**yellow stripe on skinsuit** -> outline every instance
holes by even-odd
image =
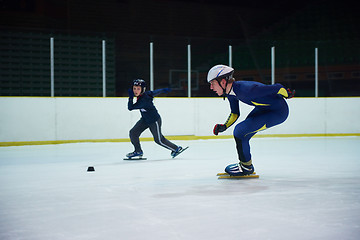
[[[278,92],[277,94],[279,94],[286,98],[288,97],[288,93],[286,89],[285,88],[281,88]]]
[[[229,127],[238,119],[239,115],[234,113],[231,113],[228,118],[226,122],[225,123],[225,124],[227,128]]]
[[[270,106],[270,104],[266,104],[258,103],[252,101],[250,102],[256,106]]]
[[[245,136],[249,134],[256,133],[263,130],[267,129],[266,124],[265,125],[261,127],[261,128],[257,130],[246,134]]]

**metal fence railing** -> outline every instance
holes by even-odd
[[[276,41],[196,38],[191,38],[168,36],[152,36],[136,34],[63,33],[20,31],[8,31],[0,31],[0,96],[91,96],[98,97],[127,96],[127,89],[134,78],[144,78],[152,89],[170,87],[174,90],[166,96],[193,97],[216,96],[210,90],[206,80],[207,71],[216,64],[227,64],[235,68],[234,77],[238,80],[258,81],[267,84],[280,83],[287,87],[295,89],[299,97],[360,96],[360,42],[352,39],[319,41],[297,40]]]

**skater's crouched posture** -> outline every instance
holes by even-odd
[[[288,106],[284,98],[290,98],[294,96],[295,91],[286,90],[281,84],[267,85],[258,82],[248,81],[236,81],[233,77],[234,69],[228,66],[222,65],[216,65],[209,70],[207,80],[210,84],[210,89],[214,91],[220,96],[227,97],[230,105],[231,112],[227,120],[224,124],[216,124],[213,131],[215,135],[224,131],[234,123],[240,115],[239,101],[254,107],[245,120],[236,125],[233,133],[236,143],[237,152],[238,152],[239,163],[228,165],[225,170],[230,175],[238,176],[252,174],[254,171],[250,150],[249,140],[258,132],[282,123],[287,119],[289,112]]]
[[[128,158],[139,157],[143,157],[143,152],[141,147],[139,138],[142,132],[149,128],[154,138],[154,141],[161,146],[170,150],[171,150],[171,156],[174,157],[178,155],[181,151],[182,147],[176,145],[168,140],[162,135],[161,130],[161,118],[158,112],[153,103],[153,97],[161,93],[166,93],[171,90],[168,88],[160,89],[152,91],[146,91],[146,82],[141,79],[137,79],[133,81],[132,87],[129,91],[128,110],[139,109],[142,117],[140,119],[130,131],[129,133],[131,141],[135,149],[134,152],[129,153],[126,155]],[[136,103],[133,102],[134,95],[137,99]]]

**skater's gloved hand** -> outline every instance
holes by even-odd
[[[169,88],[163,88],[163,93],[167,93],[171,91],[173,89]]]
[[[219,132],[222,132],[226,130],[227,129],[226,125],[222,124],[216,124],[213,130],[214,135],[218,135]]]
[[[134,93],[132,89],[128,89],[128,92],[129,98],[133,98],[134,97]]]
[[[277,94],[279,94],[281,96],[286,99],[290,99],[290,98],[294,97],[295,93],[295,90],[291,91],[288,87],[288,89],[282,88],[281,87]]]
[[[289,88],[287,89],[288,97],[286,97],[286,99],[290,99],[290,98],[294,97],[295,93],[295,89],[291,91]]]

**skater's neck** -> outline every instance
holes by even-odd
[[[225,93],[227,94],[231,94],[232,90],[232,88],[233,82],[229,83],[226,85]]]

